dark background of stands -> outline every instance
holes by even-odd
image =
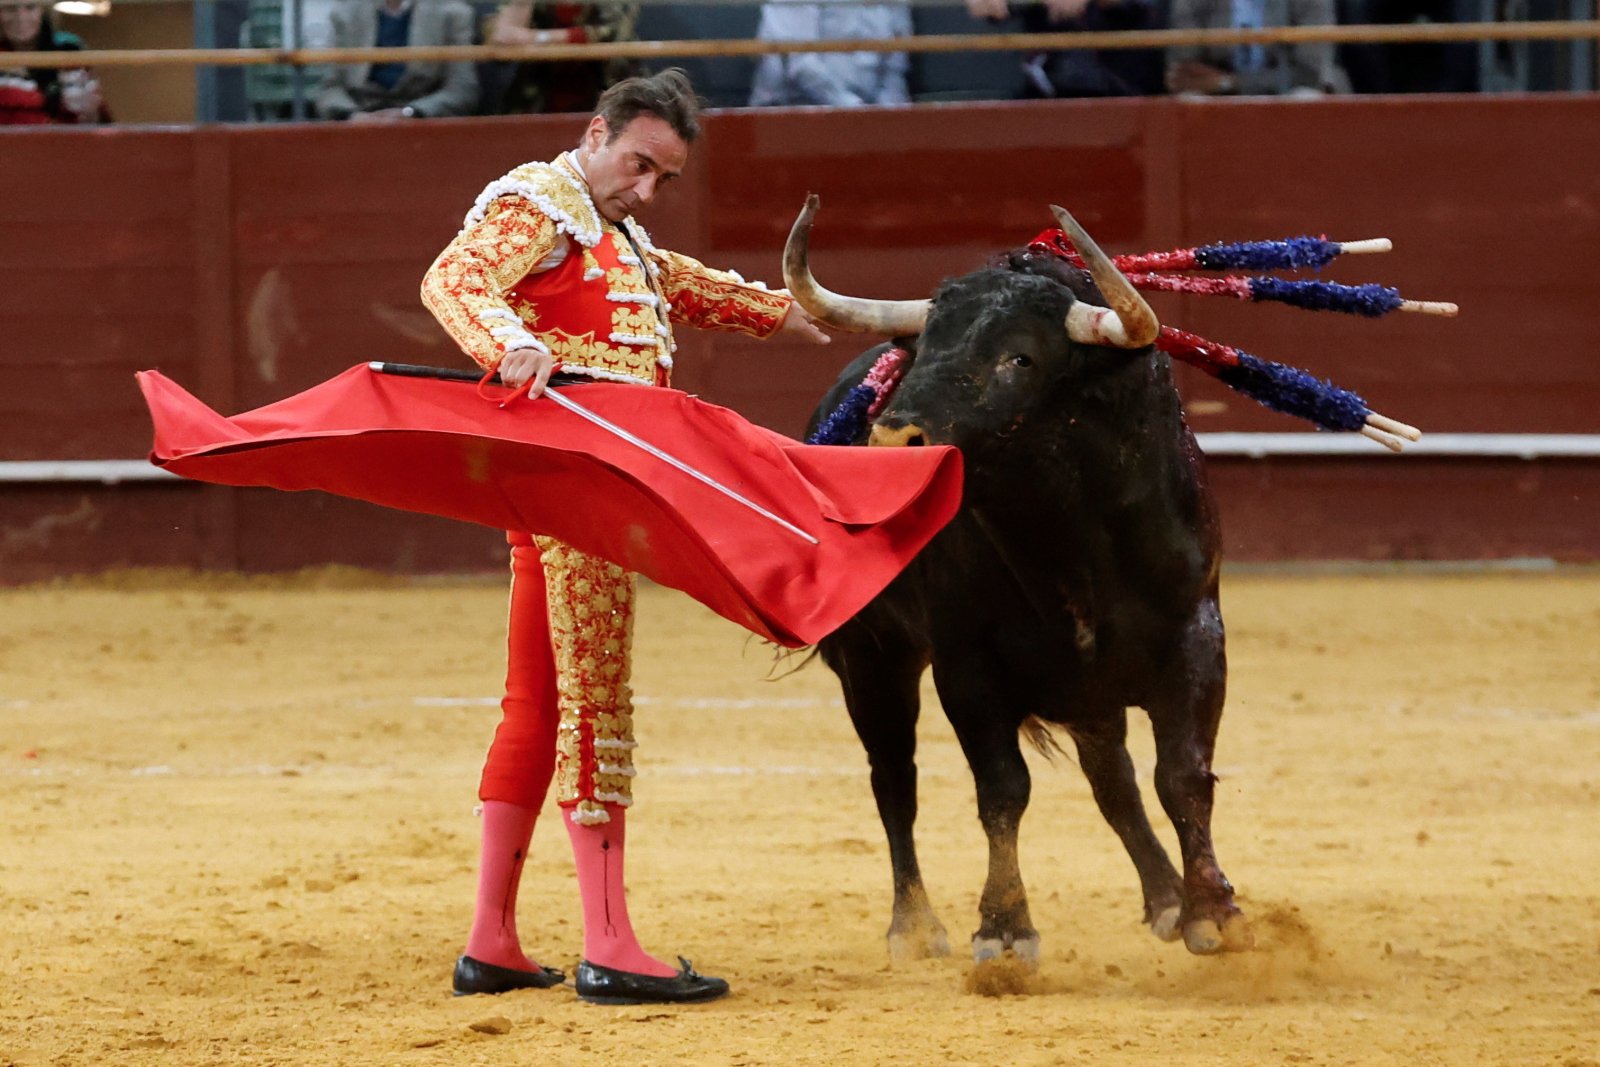
[[[1480,89],[1503,91],[1559,91],[1593,88],[1593,46],[1589,43],[1524,42],[1456,45],[1480,74]],[[914,101],[998,100],[1014,98],[1022,87],[1016,52],[972,52],[912,55],[910,81]],[[750,39],[756,34],[760,8],[754,4],[648,4],[643,7],[637,31],[640,40]],[[672,60],[688,71],[704,97],[714,107],[742,107],[747,99],[755,60],[747,57]],[[199,74],[200,116],[207,120],[244,121],[253,117],[243,68],[223,68]],[[1021,33],[1021,19],[1015,16],[997,25],[971,18],[960,4],[914,6],[913,23],[917,35]],[[196,45],[200,47],[238,47],[249,0],[218,0],[197,6]],[[1517,9],[1528,20],[1554,20],[1593,15],[1590,0],[1518,0]],[[1465,12],[1489,22],[1504,5],[1503,0],[1459,0]],[[1346,66],[1359,79],[1363,64],[1381,61],[1367,45],[1365,53],[1346,49]],[[1411,57],[1412,63],[1437,64],[1439,46],[1421,46]],[[1341,0],[1341,17],[1350,22],[1360,21],[1360,0]],[[483,65],[485,84],[501,82],[505,66]],[[484,19],[497,10],[498,3],[473,0],[473,6]]]

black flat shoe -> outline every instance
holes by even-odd
[[[542,989],[562,984],[566,978],[565,973],[559,970],[542,967],[535,971],[506,968],[482,962],[464,954],[456,962],[453,978],[453,995],[460,996],[479,994],[501,994],[515,989],[530,988]]]
[[[575,985],[580,998],[591,1003],[611,1005],[650,1003],[689,1003],[709,1001],[725,995],[730,988],[725,980],[696,974],[688,960],[678,957],[681,968],[678,974],[666,977],[651,976],[609,968],[582,961],[577,968]]]

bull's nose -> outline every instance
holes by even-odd
[[[889,427],[881,425],[873,425],[869,437],[869,445],[877,447],[913,447],[926,445],[926,436],[921,428],[913,423],[899,427]]]

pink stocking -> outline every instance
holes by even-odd
[[[526,534],[511,533],[513,579],[509,606],[508,663],[502,720],[488,755],[479,792],[483,805],[482,843],[475,912],[465,954],[480,962],[518,970],[536,970],[521,948],[516,925],[517,892],[534,824],[553,774],[558,714],[554,665],[547,618],[546,589],[539,551]]]
[[[464,954],[480,962],[517,970],[536,970],[538,966],[523,953],[518,936],[515,913],[518,888],[537,811],[505,802],[492,800],[483,802],[482,842],[475,913]]]
[[[610,822],[582,826],[564,817],[573,849],[584,915],[584,957],[589,963],[632,973],[664,977],[676,974],[678,969],[648,955],[639,944],[629,921],[624,892],[625,809],[613,804],[606,804]],[[570,815],[571,809],[563,807],[563,816]]]

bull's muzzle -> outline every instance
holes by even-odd
[[[897,427],[891,427],[878,424],[871,428],[868,444],[873,447],[918,447],[927,444],[927,437],[922,428],[914,424],[909,424]]]

